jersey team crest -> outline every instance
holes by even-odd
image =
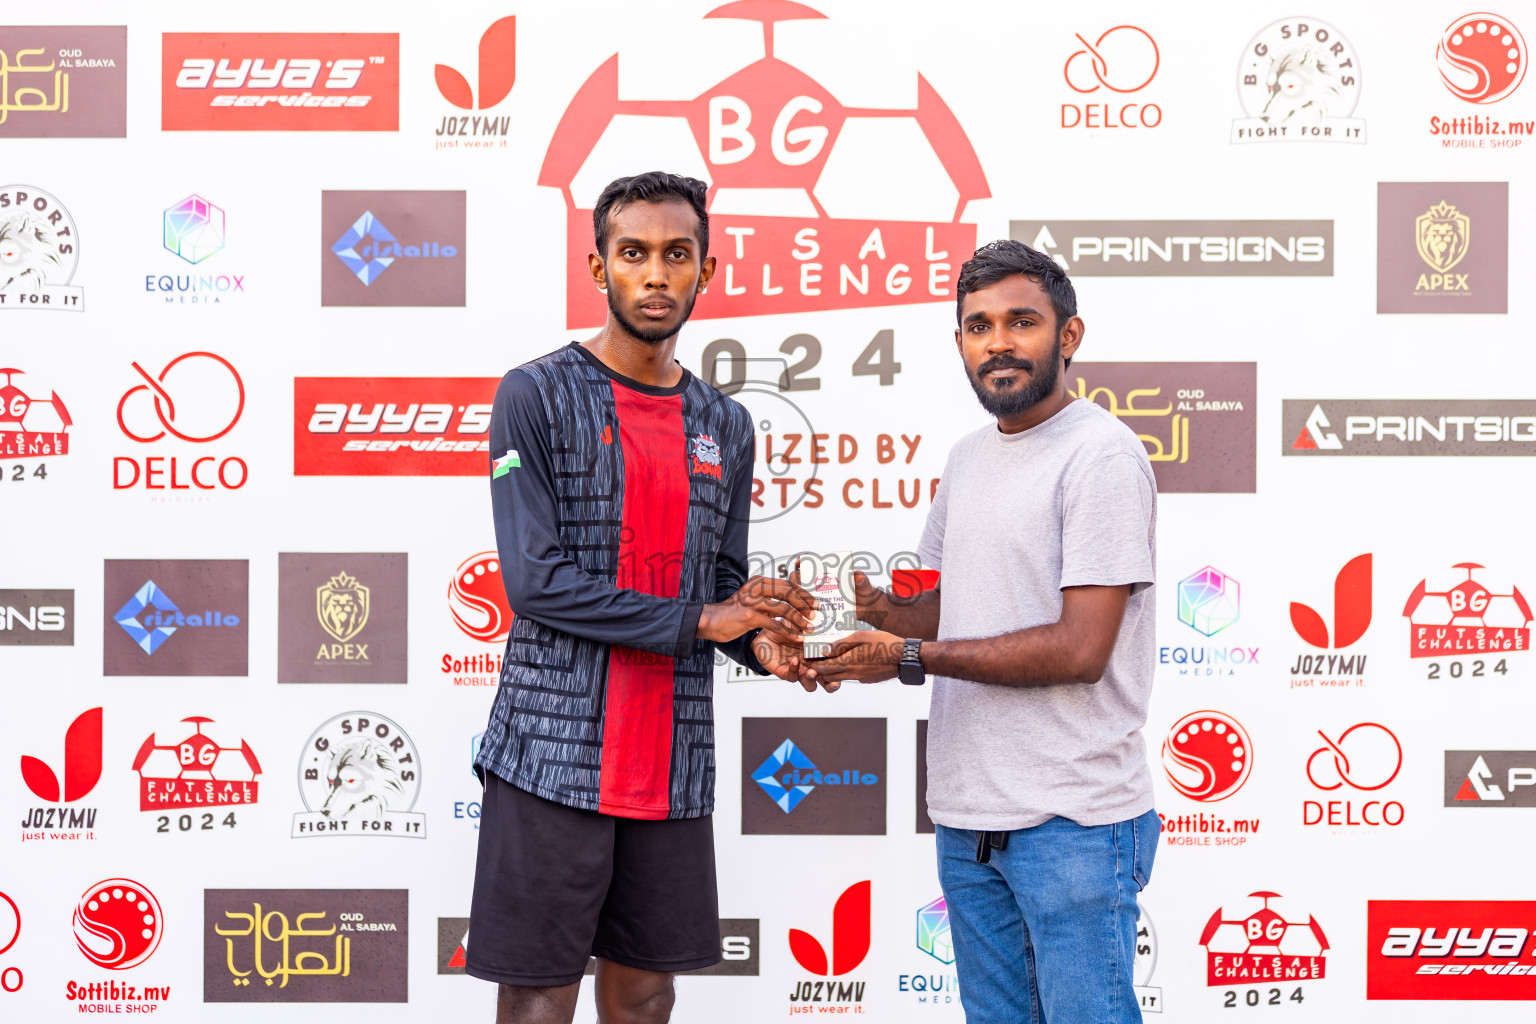
[[[690,473],[706,475],[720,480],[723,472],[721,456],[718,443],[708,435],[700,434],[689,439],[691,452]]]

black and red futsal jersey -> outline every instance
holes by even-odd
[[[692,818],[712,813],[715,770],[712,698],[714,644],[694,639],[703,604],[725,600],[745,582],[754,438],[747,410],[686,370],[673,388],[648,386],[617,374],[575,343],[508,372],[496,393],[491,430],[493,512],[504,581],[514,616],[499,686],[476,764],[522,789],[567,806],[628,818]],[[720,646],[734,658],[761,672],[744,639]]]

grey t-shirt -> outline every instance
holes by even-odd
[[[923,563],[942,572],[939,640],[991,637],[1060,620],[1063,587],[1133,585],[1112,657],[1100,682],[1008,686],[934,677],[927,748],[929,816],[937,823],[966,830],[1009,830],[1033,826],[1058,815],[1089,826],[1125,821],[1153,806],[1151,779],[1142,734],[1154,671],[1155,480],[1143,445],[1132,431],[1096,404],[1078,399],[1030,430],[1004,435],[994,423],[962,438],[951,451],[917,552]]]

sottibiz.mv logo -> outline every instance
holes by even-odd
[[[847,1012],[847,1006],[861,1004],[865,982],[840,982],[829,980],[852,972],[863,963],[871,944],[871,882],[866,880],[850,885],[839,897],[833,907],[832,950],[830,959],[821,941],[805,930],[789,929],[788,940],[792,955],[801,969],[826,981],[800,981],[790,993],[791,1004],[843,1004],[837,1012]],[[804,1012],[815,1012],[806,1007]]]
[[[489,430],[492,402],[498,381],[494,378],[296,378],[294,384],[294,475],[299,476],[483,476],[489,467]]]
[[[1536,914],[1536,901],[1417,901],[1373,900],[1368,902],[1367,947],[1367,1000],[1536,1000],[1536,944],[1531,926]]]
[[[783,0],[739,0],[714,9],[704,17],[762,21],[765,54],[693,99],[620,99],[617,53],[592,74],[571,101],[551,141],[537,184],[562,190],[567,209],[567,327],[597,326],[605,319],[604,298],[592,285],[585,260],[592,247],[592,205],[610,179],[634,172],[635,150],[666,155],[658,162],[709,182],[711,232],[718,271],[693,315],[697,319],[882,306],[952,300],[959,264],[975,249],[976,225],[959,221],[968,203],[991,195],[979,161],[959,122],[924,77],[917,75],[915,108],[849,108],[809,75],[775,56],[775,23],[826,17],[804,5]]]

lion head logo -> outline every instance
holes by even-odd
[[[55,271],[62,269],[57,237],[45,218],[23,210],[0,220],[0,292],[11,290],[36,292],[41,290]]]
[[[1278,123],[1293,121],[1300,123],[1321,123],[1329,114],[1330,106],[1343,102],[1343,90],[1336,65],[1328,59],[1328,52],[1324,47],[1308,45],[1291,49],[1275,55],[1265,77],[1269,90],[1269,97],[1260,116],[1267,122]]]
[[[1418,253],[1430,267],[1441,273],[1447,272],[1461,261],[1468,251],[1470,234],[1470,218],[1446,202],[1442,201],[1415,219],[1415,235]]]
[[[405,795],[397,761],[387,745],[372,739],[360,739],[331,750],[326,775],[329,791],[320,813],[328,817],[339,818],[355,817],[379,820],[395,801]]]
[[[316,589],[318,620],[323,629],[338,642],[345,643],[358,635],[366,625],[369,614],[369,589],[343,571]]]

